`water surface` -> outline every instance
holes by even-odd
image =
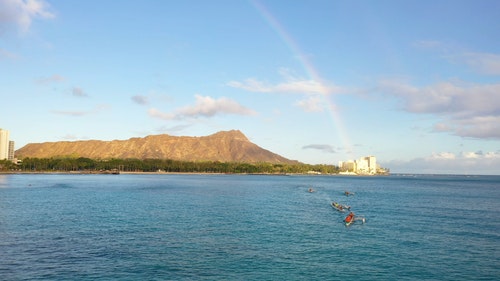
[[[310,176],[191,175],[0,175],[0,280],[298,280],[496,280],[500,274],[500,176],[398,176],[376,177]],[[357,223],[347,227],[341,222],[346,214],[335,211],[329,204],[334,201],[350,205],[355,213],[366,218],[366,224]],[[354,196],[345,197],[344,190],[355,192]],[[307,193],[309,187],[317,192]]]

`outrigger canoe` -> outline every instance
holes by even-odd
[[[352,212],[350,212],[346,218],[344,220],[346,226],[348,226],[352,224],[352,223],[356,221],[360,221],[364,224],[366,221],[367,220],[363,217],[358,217]]]
[[[355,218],[355,214],[352,212],[350,212],[346,218],[344,220],[346,226],[348,226],[354,222]]]
[[[345,211],[350,209],[350,207],[344,206],[336,202],[332,202],[331,205],[333,208],[340,212],[345,212]]]

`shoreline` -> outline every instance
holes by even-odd
[[[237,173],[203,172],[167,172],[163,171],[159,172],[128,171],[116,171],[107,170],[103,171],[0,171],[0,175],[12,175],[16,174],[29,175],[29,174],[38,175],[44,174],[51,175],[49,174],[56,175],[257,175],[280,176],[312,176],[310,177],[319,176],[333,176],[356,177],[390,176],[391,174],[362,175],[356,174],[322,174],[300,173]]]

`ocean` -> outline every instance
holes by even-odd
[[[370,177],[332,176],[211,175],[143,174],[100,175],[64,174],[22,174],[18,175],[0,175],[0,280],[500,280],[500,176],[418,175],[397,175]],[[357,216],[365,218],[365,223],[358,221],[346,227],[342,220],[348,214],[336,211],[329,204],[333,201],[348,205]],[[350,196],[343,194],[347,190],[355,194]]]

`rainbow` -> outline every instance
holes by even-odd
[[[332,120],[338,136],[347,154],[351,154],[353,149],[346,132],[339,112],[333,100],[330,89],[321,77],[318,71],[314,65],[301,49],[299,45],[290,34],[272,13],[258,0],[250,0],[251,3],[266,22],[277,35],[280,39],[287,47],[295,57],[297,57],[300,63],[311,80],[320,84],[327,94],[321,95],[325,102],[328,106],[327,109]]]

